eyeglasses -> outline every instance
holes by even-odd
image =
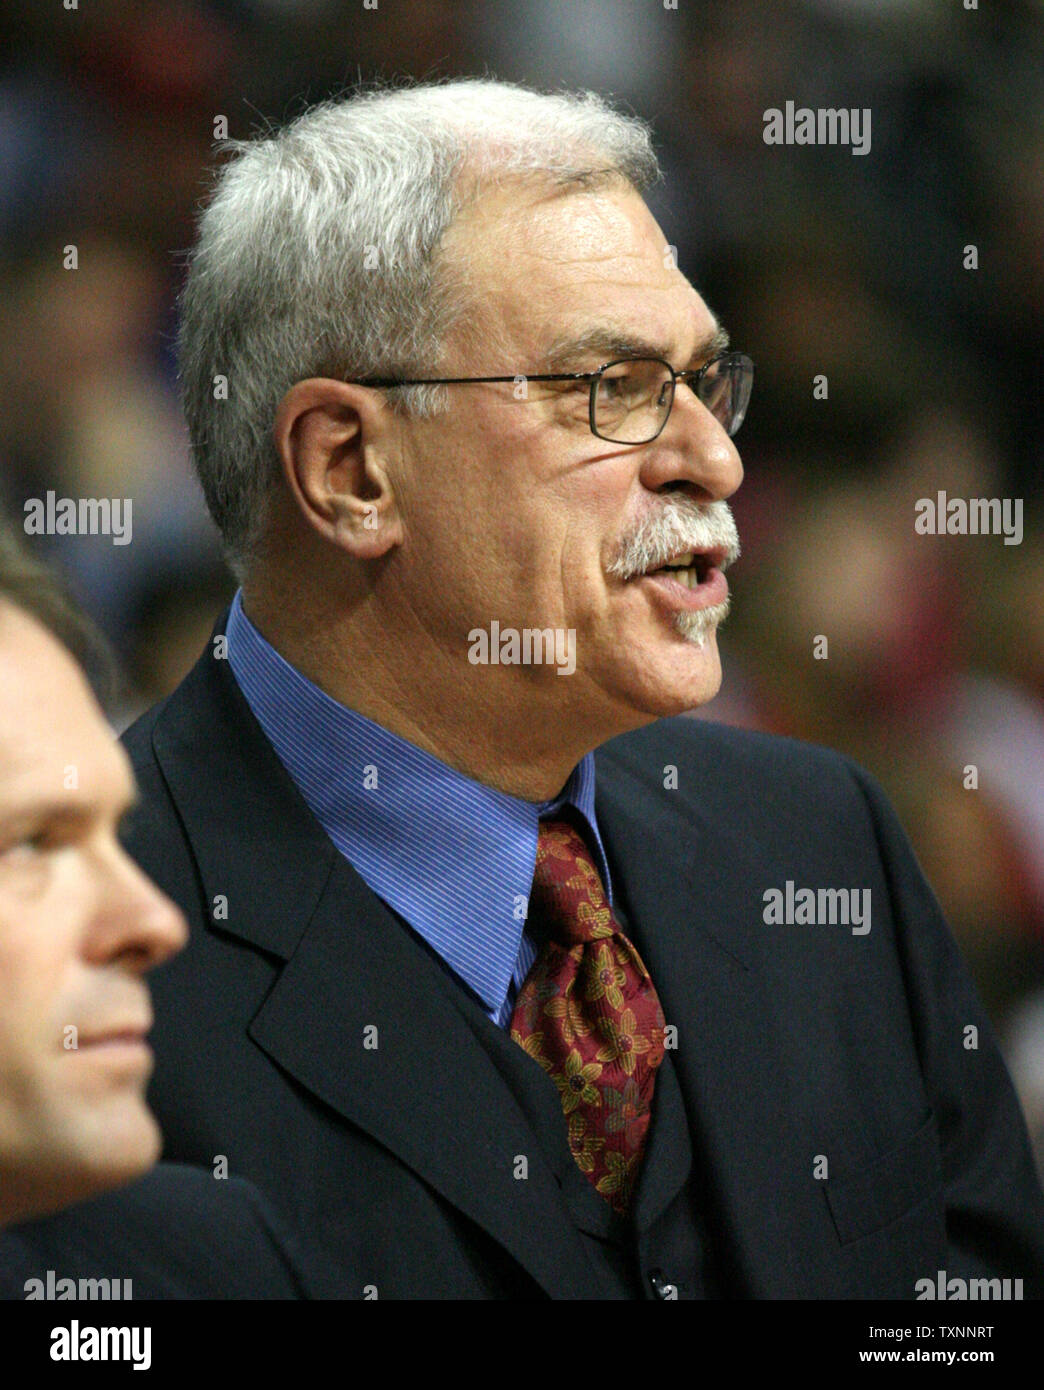
[[[592,372],[458,378],[424,379],[372,378],[348,379],[348,383],[383,388],[429,384],[517,383],[525,381],[589,381],[589,424],[594,435],[610,443],[635,444],[651,442],[663,431],[673,406],[676,384],[683,380],[732,438],[743,424],[752,391],[754,364],[744,353],[723,353],[695,370],[677,371],[662,358],[633,357],[615,360]]]

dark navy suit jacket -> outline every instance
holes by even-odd
[[[305,1273],[295,1237],[286,1231],[254,1188],[240,1179],[216,1180],[209,1171],[162,1163],[141,1180],[55,1214],[0,1231],[0,1298],[8,1300],[68,1295],[72,1290],[58,1281],[80,1280],[109,1281],[105,1291],[111,1293],[114,1281],[121,1281],[117,1297],[128,1296],[135,1301],[154,1299],[295,1299],[324,1296],[330,1291],[315,1268],[316,1283]],[[42,1281],[42,1290],[30,1280]]]
[[[1024,1123],[992,1030],[906,837],[876,781],[843,755],[790,740],[677,717],[614,740],[597,751],[597,816],[622,906],[678,1038],[673,1052],[724,1295],[740,1298],[913,1298],[919,1278],[1022,1277],[1027,1298],[1044,1296],[1044,1206]],[[154,973],[157,1063],[151,1093],[173,1159],[209,1164],[222,1153],[333,1259],[345,1296],[416,1297],[587,1297],[597,1288],[587,1249],[570,1220],[553,1163],[544,1160],[524,1113],[452,995],[457,986],[399,918],[377,898],[322,832],[256,723],[228,668],[208,651],[177,691],[125,734],[143,800],[126,839],[132,855],[189,916],[190,946]],[[870,890],[871,929],[765,922],[765,891],[795,887]],[[640,1215],[636,1258],[652,1272],[674,1197],[668,1185]],[[516,1155],[530,1155],[527,1180],[515,1178]],[[677,789],[665,790],[666,768],[677,768]],[[379,1046],[363,1046],[373,1024]]]

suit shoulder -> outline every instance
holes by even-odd
[[[120,739],[136,771],[155,762],[152,740],[155,727],[169,700],[168,696],[152,706],[142,714],[121,733]]]
[[[256,1225],[260,1196],[250,1182],[238,1178],[217,1179],[205,1168],[173,1163],[160,1163],[135,1183],[98,1201],[119,1201],[131,1212],[146,1218],[158,1212],[176,1219],[197,1220],[230,1228]]]
[[[154,740],[158,726],[169,719],[176,725],[199,708],[201,699],[205,704],[210,687],[209,680],[215,663],[213,656],[212,646],[208,644],[174,690],[145,711],[121,733],[121,740],[136,770],[156,763]],[[214,626],[211,641],[215,640],[223,633],[228,614],[227,608]]]
[[[846,756],[831,749],[795,738],[716,723],[705,719],[682,715],[662,719],[641,729],[616,737],[597,750],[596,758],[601,768],[663,787],[663,768],[683,763],[711,787],[719,783],[742,787],[757,784],[759,790],[771,785],[795,789],[827,786],[853,793],[853,772],[864,772]]]
[[[303,1288],[295,1243],[279,1226],[257,1189],[241,1178],[215,1179],[207,1169],[161,1163],[144,1177],[130,1185],[17,1229],[27,1261],[34,1265],[49,1260],[53,1268],[63,1267],[71,1277],[94,1277],[111,1269],[134,1280],[137,1297],[286,1298],[302,1297]]]
[[[252,1181],[233,1176],[218,1180],[208,1169],[173,1163],[160,1163],[136,1185],[134,1196],[151,1213],[159,1213],[166,1232],[187,1222],[199,1232],[208,1254],[215,1259],[216,1272],[235,1297],[296,1297],[325,1296],[322,1281],[314,1266],[314,1251],[304,1252],[296,1236]]]

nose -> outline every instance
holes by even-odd
[[[733,441],[713,414],[686,383],[678,383],[670,415],[662,432],[644,451],[641,473],[642,484],[654,491],[684,483],[692,485],[704,501],[726,500],[736,492],[743,480],[743,468],[740,456]]]
[[[100,858],[95,909],[90,918],[85,952],[97,963],[119,962],[140,973],[148,971],[181,949],[189,939],[187,925],[179,908],[145,875],[115,840]]]

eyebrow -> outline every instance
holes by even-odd
[[[50,798],[39,800],[30,800],[0,807],[0,829],[6,830],[31,825],[85,825],[99,815],[114,811],[117,823],[121,823],[140,807],[140,798],[135,795],[126,801],[122,799],[114,806],[92,801],[73,802]]]
[[[562,335],[552,343],[545,356],[545,370],[550,373],[568,369],[583,359],[597,356],[600,362],[629,357],[655,357],[670,361],[671,353],[670,345],[652,340],[613,325],[593,325],[579,334]],[[727,330],[719,324],[709,335],[696,346],[690,357],[690,363],[706,360],[727,349],[730,339]]]

